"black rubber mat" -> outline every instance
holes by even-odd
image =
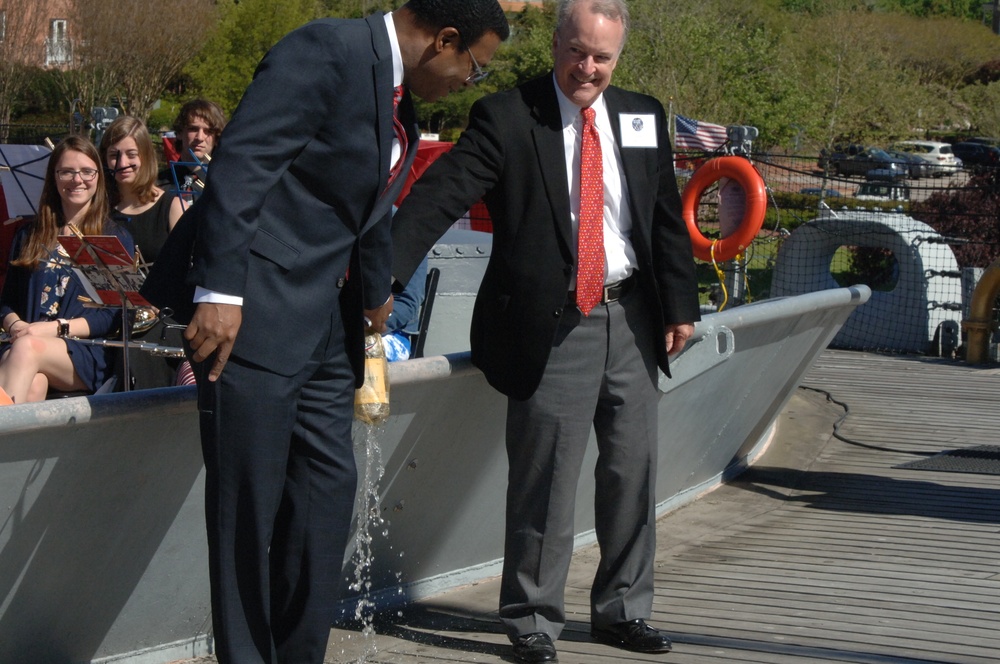
[[[982,445],[973,447],[946,451],[925,459],[921,459],[896,466],[898,468],[946,472],[955,472],[1000,475],[1000,446],[992,445]]]

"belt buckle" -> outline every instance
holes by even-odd
[[[603,289],[602,300],[601,299],[602,304],[605,304],[616,301],[621,297],[624,287],[627,280],[621,280],[611,284],[605,285]]]

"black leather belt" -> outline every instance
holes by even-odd
[[[605,304],[617,301],[622,297],[628,293],[635,280],[634,274],[625,279],[604,286],[601,299],[599,304]],[[572,302],[576,303],[576,291],[569,291],[569,295]]]

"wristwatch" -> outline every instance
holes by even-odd
[[[58,325],[59,325],[57,335],[59,337],[65,337],[69,336],[69,324],[68,320],[60,318],[61,319],[57,319]]]

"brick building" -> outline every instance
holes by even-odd
[[[49,68],[64,68],[70,66],[74,60],[72,47],[74,0],[0,0],[0,51],[5,57],[28,65]]]

